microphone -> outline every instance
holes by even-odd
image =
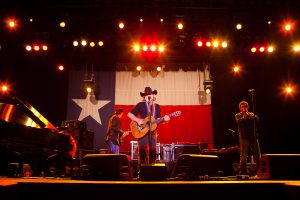
[[[255,91],[255,89],[249,89],[248,92],[250,93],[254,93]]]

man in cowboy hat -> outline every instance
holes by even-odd
[[[140,127],[147,127],[147,122],[148,124],[147,134],[143,136],[138,138],[138,168],[140,168],[142,164],[151,164],[155,163],[156,158],[157,154],[156,152],[157,134],[157,129],[151,131],[151,123],[154,119],[161,118],[161,114],[160,105],[154,102],[156,99],[155,95],[157,95],[157,90],[152,90],[151,87],[145,87],[144,92],[140,92],[140,96],[142,97],[142,101],[137,103],[131,111],[126,115]],[[170,117],[167,115],[165,115],[162,120],[165,121],[169,121]]]

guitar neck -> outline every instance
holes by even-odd
[[[164,119],[164,117],[161,117],[154,120],[154,122],[158,124],[159,123],[163,121]],[[171,118],[173,115],[171,114],[167,115]]]
[[[155,123],[157,124],[163,121],[164,119],[164,117],[162,117],[155,119],[154,122]]]

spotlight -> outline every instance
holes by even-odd
[[[94,93],[95,91],[95,85],[94,76],[92,75],[91,79],[85,79],[84,82],[84,89],[85,89],[87,93]]]
[[[8,87],[7,85],[2,85],[1,88],[2,93],[3,92],[7,92],[9,88]]]
[[[213,88],[213,81],[211,80],[205,80],[204,83],[204,89],[206,94],[210,94]]]

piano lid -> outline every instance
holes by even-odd
[[[49,129],[58,131],[58,129],[51,123],[40,113],[31,105],[28,102],[20,100],[18,97],[11,97],[11,99],[7,100],[6,98],[5,102],[0,102],[0,119],[1,119],[7,122],[11,122],[24,125],[27,126],[39,128],[47,128]]]

